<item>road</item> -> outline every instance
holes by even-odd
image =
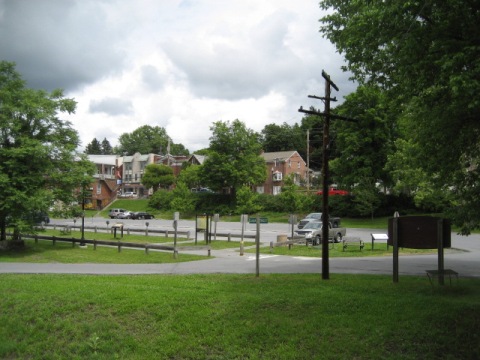
[[[57,273],[80,274],[192,274],[221,273],[256,274],[256,255],[250,253],[240,256],[238,250],[229,249],[227,250],[212,250],[212,258],[200,261],[170,264],[68,264],[0,263],[0,273]],[[460,236],[452,233],[452,249],[445,249],[445,267],[457,271],[460,277],[480,277],[480,235],[476,234],[468,237]],[[286,256],[262,254],[260,258],[259,264],[260,273],[322,273],[322,258]],[[391,255],[386,257],[336,258],[329,258],[329,270],[332,275],[338,273],[363,274],[392,274],[393,264]],[[400,282],[402,275],[426,275],[425,270],[437,269],[437,254],[432,255],[423,255],[401,256],[399,260],[399,268]],[[291,234],[291,226],[286,224],[260,224],[260,241],[265,245],[277,240],[277,235]],[[384,231],[364,229],[347,229],[347,235],[361,238],[366,244],[364,251],[371,249],[371,233],[386,233],[386,228]],[[241,224],[221,221],[216,224],[217,234],[222,233],[241,234]],[[150,229],[173,230],[173,221],[153,219],[148,221]],[[125,227],[145,230],[147,221],[132,220],[121,220]],[[195,232],[195,221],[179,220],[178,230]],[[85,220],[85,226],[106,226],[106,218],[89,218]],[[246,224],[244,235],[255,235],[256,224]],[[55,220],[51,222],[61,226],[74,224],[73,220]],[[205,251],[191,251],[205,256]],[[109,226],[113,225],[118,220],[109,220]],[[79,226],[79,221],[74,225]]]

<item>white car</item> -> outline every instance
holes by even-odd
[[[132,217],[132,212],[128,211],[124,211],[124,212],[120,213],[115,217],[118,219],[131,219]]]

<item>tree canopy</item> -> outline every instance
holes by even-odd
[[[85,154],[94,155],[111,155],[113,154],[113,150],[111,145],[107,139],[105,137],[104,140],[100,143],[95,137],[85,148],[84,152]]]
[[[153,192],[156,192],[160,188],[167,188],[175,182],[175,177],[174,177],[172,168],[168,166],[160,164],[150,164],[145,167],[145,172],[141,180],[143,185],[148,188],[153,188]]]
[[[16,71],[13,63],[2,61],[0,65],[0,213],[0,240],[5,240],[7,219],[10,224],[28,224],[28,214],[39,211],[46,212],[54,200],[61,200],[68,204],[75,200],[74,189],[80,187],[84,179],[93,173],[93,165],[85,161],[76,161],[76,149],[79,144],[78,135],[69,122],[58,119],[58,113],[64,112],[71,113],[75,112],[76,102],[72,99],[65,98],[61,90],[55,90],[50,93],[44,91],[26,88],[24,81]]]
[[[158,126],[153,126],[145,125],[138,128],[131,133],[125,133],[119,136],[119,146],[115,148],[115,152],[120,155],[132,155],[136,153],[147,154],[151,153],[158,154],[187,155],[189,154],[188,150],[181,144],[175,144],[168,139],[170,139],[165,129]]]
[[[480,131],[480,51],[480,3],[476,1],[448,0],[431,2],[422,0],[404,1],[364,1],[325,0],[320,3],[322,8],[331,10],[322,20],[321,31],[345,57],[348,69],[360,84],[369,83],[378,85],[397,106],[397,119],[400,131],[399,136],[409,143],[395,150],[408,149],[410,154],[416,157],[415,162],[425,173],[435,187],[447,187],[454,193],[456,201],[452,217],[465,233],[480,226],[480,173],[479,169],[480,149],[478,142]]]
[[[214,190],[221,190],[225,188],[229,188],[233,196],[242,185],[255,185],[263,183],[266,177],[266,169],[264,159],[260,156],[261,150],[261,145],[258,134],[251,130],[246,128],[245,124],[239,120],[235,120],[231,122],[216,121],[211,128],[212,134],[210,141],[209,154],[202,166],[202,183],[204,183]]]

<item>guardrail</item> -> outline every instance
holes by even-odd
[[[142,233],[146,236],[149,236],[149,234],[162,234],[166,237],[173,236],[175,231],[166,229],[165,230],[159,229],[150,229],[147,227],[143,229],[137,228],[129,228],[124,225],[123,228],[127,235],[130,235],[130,233]],[[71,225],[49,224],[45,224],[44,227],[54,228],[52,229],[56,230],[57,228],[62,229],[68,228],[72,230],[73,229],[78,229],[80,232],[83,226],[79,225]],[[95,233],[99,231],[111,232],[112,227],[116,224],[112,224],[112,226],[91,226],[85,225],[83,230],[91,230]],[[191,231],[177,231],[177,236],[185,237],[192,240]]]

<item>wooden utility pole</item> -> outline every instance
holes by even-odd
[[[310,192],[310,159],[309,161],[310,153],[309,155],[310,142],[309,129],[307,129],[307,168],[307,194],[311,193]]]
[[[322,166],[323,188],[322,198],[323,202],[322,215],[322,279],[329,279],[329,222],[328,199],[328,190],[329,168],[328,162],[329,156],[329,130],[331,114],[330,113],[330,101],[336,101],[336,98],[331,98],[331,87],[338,91],[339,89],[326,73],[322,70],[322,76],[325,80],[325,97],[320,97],[309,95],[309,97],[319,99],[324,101],[325,107],[324,114],[315,110],[305,110],[300,106],[299,112],[322,116],[324,117],[323,136],[323,162]]]

